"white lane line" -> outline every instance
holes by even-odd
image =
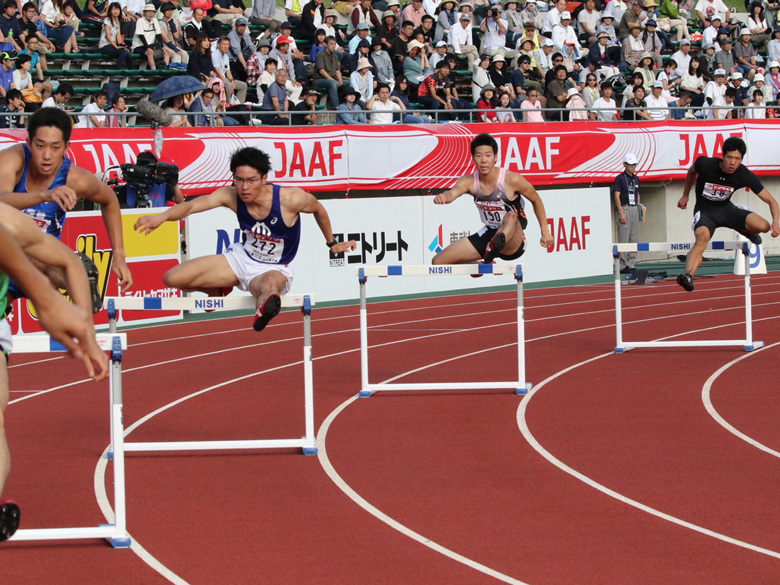
[[[780,559],[780,552],[767,549],[736,539],[681,519],[656,509],[623,495],[599,483],[582,473],[563,463],[542,446],[530,431],[526,418],[526,413],[530,400],[549,383],[561,376],[580,367],[615,354],[611,352],[582,361],[554,374],[532,388],[520,403],[517,412],[517,423],[522,435],[531,446],[546,460],[559,469],[581,481],[587,485],[621,502],[672,523],[727,543],[775,558]],[[720,327],[712,327],[694,331],[667,337],[660,339],[668,339],[692,333],[715,329]],[[759,321],[775,319],[780,317],[767,317]]]
[[[780,341],[756,350],[731,361],[720,368],[706,381],[702,388],[702,401],[707,411],[713,419],[728,431],[754,447],[771,455],[780,458],[780,452],[777,451],[757,441],[739,430],[723,418],[717,411],[711,401],[711,392],[712,386],[717,378],[729,368],[742,360],[752,356],[768,349],[780,346]]]

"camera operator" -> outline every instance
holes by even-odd
[[[117,189],[117,194],[121,207],[130,208],[165,207],[169,201],[178,204],[184,201],[183,193],[176,185],[178,181],[178,166],[169,163],[159,162],[152,152],[143,152],[138,155],[135,165],[129,164],[121,165],[123,178],[127,183]]]
[[[508,27],[508,22],[500,16],[503,10],[500,5],[494,4],[487,10],[487,17],[480,24],[480,29],[483,33],[483,37],[481,51],[492,57],[500,53],[508,62],[516,56],[516,52],[506,47],[506,34]]]

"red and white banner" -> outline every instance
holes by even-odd
[[[723,141],[731,135],[744,138],[749,148],[745,163],[760,176],[780,172],[780,151],[776,148],[777,120],[744,121],[738,120],[720,122],[620,123],[579,122],[535,124],[452,124],[373,126],[243,127],[239,130],[224,128],[164,128],[162,157],[180,166],[180,186],[187,195],[203,194],[230,183],[229,155],[242,146],[255,146],[270,154],[273,169],[269,179],[282,185],[299,186],[309,191],[439,189],[450,187],[457,177],[473,171],[468,143],[478,132],[490,132],[500,143],[501,166],[521,173],[536,186],[608,183],[622,170],[622,157],[629,151],[637,155],[640,180],[680,180],[698,155],[720,156]],[[68,155],[80,166],[97,173],[127,162],[134,162],[138,152],[152,149],[153,137],[150,129],[74,129]],[[0,133],[0,149],[24,139],[24,131]]]

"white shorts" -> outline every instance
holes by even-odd
[[[13,346],[11,331],[10,325],[5,318],[0,319],[0,351],[4,351],[9,354],[12,352]]]
[[[287,294],[291,287],[293,280],[294,274],[292,270],[288,265],[276,264],[269,264],[257,262],[248,256],[241,243],[234,243],[227,251],[223,253],[239,283],[238,289],[248,292],[250,282],[256,277],[271,271],[277,271],[286,277],[286,284],[281,294]]]

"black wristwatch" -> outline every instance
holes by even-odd
[[[337,245],[339,243],[335,238],[330,242],[329,242],[326,244],[328,248],[332,248],[332,247]]]

